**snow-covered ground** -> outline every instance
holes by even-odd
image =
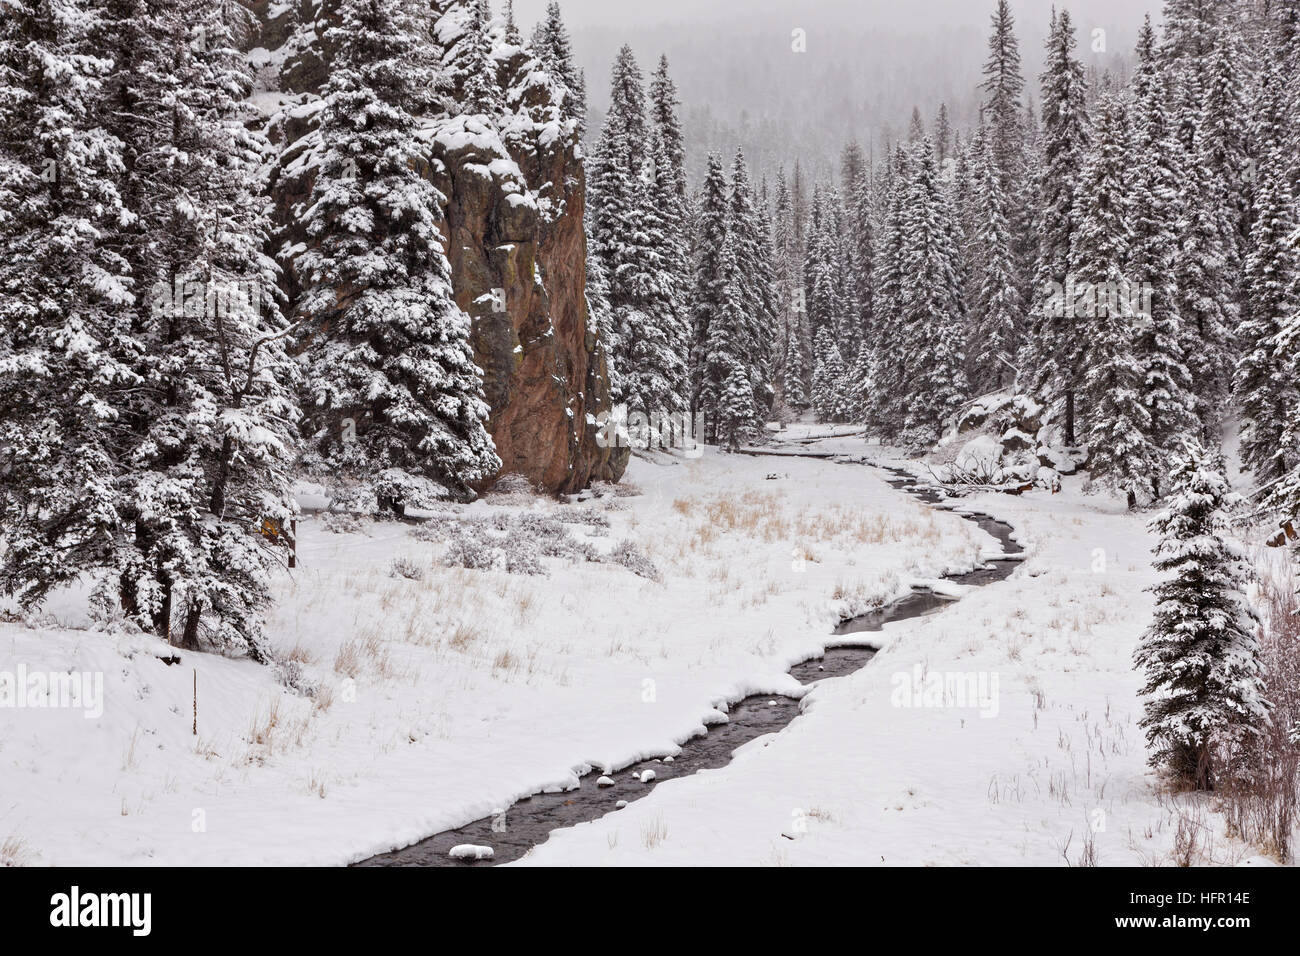
[[[60,596],[41,622],[0,624],[0,672],[73,671],[104,675],[103,716],[88,718],[77,708],[0,710],[0,843],[10,862],[37,864],[343,864],[482,817],[537,789],[568,788],[584,772],[671,753],[727,702],[754,693],[805,693],[786,668],[823,648],[835,622],[995,554],[996,542],[973,525],[888,487],[875,469],[825,460],[717,455],[633,461],[622,493],[574,503],[503,495],[460,509],[462,517],[587,508],[606,516],[611,526],[567,525],[603,555],[624,538],[635,539],[663,574],[659,583],[614,564],[545,559],[546,576],[444,568],[445,543],[419,541],[406,523],[374,523],[357,534],[333,534],[317,519],[301,523],[300,568],[284,584],[269,627],[280,656],[298,662],[297,684],[317,687],[314,699],[285,687],[275,668],[191,653],[170,667],[161,641],[90,625],[75,592]],[[520,864],[1061,864],[1167,863],[1194,833],[1193,862],[1241,863],[1252,851],[1227,839],[1210,803],[1164,793],[1146,767],[1131,650],[1150,613],[1150,544],[1144,519],[1067,481],[1063,493],[973,497],[960,503],[1013,523],[1029,557],[1009,580],[966,591],[950,608],[870,635],[885,648],[866,668],[808,691],[801,716],[782,733],[747,744],[728,767],[666,782],[650,796],[592,823],[557,833]],[[780,435],[787,449],[883,456],[845,428],[819,442],[817,430],[795,425]],[[409,559],[420,580],[392,573],[394,558]]]
[[[614,815],[558,833],[521,862],[550,865],[581,863],[677,865],[706,861],[723,865],[1114,865],[1267,863],[1249,848],[1227,838],[1210,799],[1166,792],[1147,766],[1131,652],[1150,615],[1150,540],[1143,517],[1124,514],[1121,504],[1081,494],[1076,478],[1060,494],[988,495],[963,499],[959,506],[1013,523],[1029,557],[1009,580],[972,591],[942,613],[887,626],[887,647],[860,672],[819,685],[805,698],[803,714],[782,733],[750,743],[727,768],[672,782]],[[930,696],[934,675],[941,675],[951,692]]]
[[[890,489],[869,469],[810,460],[709,454],[699,460],[635,461],[625,481],[642,493],[569,504],[528,497],[491,498],[460,510],[472,517],[516,509],[593,509],[609,518],[611,528],[569,525],[603,554],[624,538],[635,539],[664,575],[660,584],[613,564],[544,559],[549,575],[529,576],[441,567],[445,543],[419,541],[405,523],[374,523],[359,534],[331,534],[318,519],[301,523],[300,567],[283,587],[269,627],[280,656],[301,662],[301,684],[319,684],[315,699],[285,689],[272,667],[185,653],[177,666],[159,660],[173,651],[151,637],[92,628],[77,592],[60,596],[38,625],[0,623],[0,672],[76,671],[104,675],[103,715],[92,720],[76,709],[0,709],[0,843],[17,862],[69,864],[341,864],[483,816],[536,789],[570,786],[578,773],[668,752],[717,714],[714,706],[753,693],[802,692],[786,668],[822,649],[838,619],[899,596],[913,584],[973,567],[996,543],[972,524],[930,509]],[[399,556],[424,572],[421,581],[390,573]]]

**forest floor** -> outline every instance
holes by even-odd
[[[174,666],[162,641],[89,619],[83,591],[65,591],[38,616],[0,625],[0,672],[102,674],[102,715],[71,708],[19,708],[0,712],[0,864],[346,864],[490,814],[539,789],[566,789],[591,768],[616,770],[636,760],[667,755],[749,693],[803,695],[802,714],[782,732],[745,745],[727,767],[665,782],[650,795],[596,821],[556,833],[519,864],[1127,864],[1267,862],[1227,837],[1211,800],[1169,792],[1147,768],[1131,651],[1151,612],[1148,519],[1067,479],[1062,494],[984,495],[960,503],[1013,524],[1027,559],[1006,582],[960,590],[937,579],[973,568],[1000,551],[994,539],[954,514],[935,510],[888,486],[877,469],[822,459],[720,455],[710,448],[702,458],[636,457],[623,484],[571,502],[518,494],[493,495],[433,519],[509,528],[521,513],[583,518],[564,527],[597,558],[632,539],[659,571],[658,581],[611,562],[541,557],[542,575],[445,567],[446,542],[402,522],[367,523],[337,534],[318,516],[300,522],[299,567],[281,582],[268,629],[282,667],[185,652]],[[883,650],[859,672],[803,688],[786,669],[822,651],[838,621],[904,595],[920,583],[963,595],[943,611],[869,635]],[[842,453],[888,462],[890,453],[844,430],[791,427],[781,437],[787,450]],[[943,706],[906,692],[935,673],[997,691],[974,706]]]

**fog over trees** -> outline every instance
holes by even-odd
[[[954,128],[965,129],[977,125],[980,77],[987,35],[988,5],[964,0],[925,0],[904,4],[881,0],[812,0],[798,5],[776,0],[720,0],[708,4],[675,0],[645,5],[603,0],[571,0],[563,6],[578,66],[586,73],[591,91],[589,137],[598,132],[609,103],[607,73],[621,45],[628,42],[641,62],[652,63],[666,53],[682,100],[688,174],[693,189],[701,185],[709,152],[729,153],[739,145],[750,159],[756,183],[798,157],[816,179],[835,173],[843,143],[855,138],[880,158],[887,143],[905,135],[913,107],[919,107],[928,127],[944,103]],[[1079,32],[1079,54],[1087,69],[1127,78],[1139,28],[1146,13],[1159,25],[1162,5],[1158,0],[1089,0],[1068,5]],[[1051,0],[1016,0],[1012,4],[1026,77],[1038,77],[1052,10]],[[531,22],[543,16],[546,0],[521,0],[514,5],[521,22]],[[805,31],[806,53],[796,55],[794,30]],[[1030,89],[1036,111],[1038,90]]]

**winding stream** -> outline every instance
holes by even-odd
[[[663,781],[726,765],[737,748],[762,736],[781,731],[800,714],[800,700],[778,695],[758,695],[745,698],[727,708],[728,718],[682,744],[679,756],[641,761],[607,774],[614,784],[598,787],[599,769],[582,776],[579,788],[559,793],[539,793],[515,802],[503,815],[488,816],[453,830],[443,831],[411,845],[357,862],[354,866],[456,866],[493,865],[516,860],[547,839],[552,831],[596,819],[617,810],[619,801],[634,801],[648,795]],[[940,611],[956,600],[919,588],[895,602],[843,622],[833,633],[837,638],[880,630],[886,623],[919,617]],[[831,642],[822,655],[796,665],[788,672],[804,685],[853,673],[874,657],[875,647],[848,639]],[[1022,558],[1010,556],[994,560],[968,573],[948,576],[947,580],[964,585],[984,585],[1007,578]],[[884,469],[892,475],[887,483],[943,510],[955,510],[940,503],[943,496],[934,489],[917,483],[913,475],[898,469]],[[1012,540],[1013,527],[983,514],[962,514],[998,540],[1006,555],[1016,555],[1020,549]],[[480,861],[449,858],[449,850],[462,843],[494,848],[493,859]],[[653,783],[639,780],[644,771],[653,771]]]

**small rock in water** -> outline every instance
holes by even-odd
[[[670,763],[674,762],[674,756],[666,756],[663,760],[664,763]]]
[[[461,844],[450,848],[449,857],[453,859],[468,860],[479,860],[492,859],[494,855],[493,847],[468,844]]]
[[[777,705],[777,703],[775,700],[770,700],[768,703],[769,708]]]
[[[616,804],[616,809],[623,809],[628,805],[628,801],[620,799]]]
[[[596,782],[598,787],[609,787],[615,785],[615,781],[609,776],[601,775]]]
[[[820,671],[824,671],[825,669],[824,665],[819,665],[818,670]]]
[[[653,781],[656,777],[654,770],[646,770],[640,775],[639,780],[643,783],[647,783]]]

